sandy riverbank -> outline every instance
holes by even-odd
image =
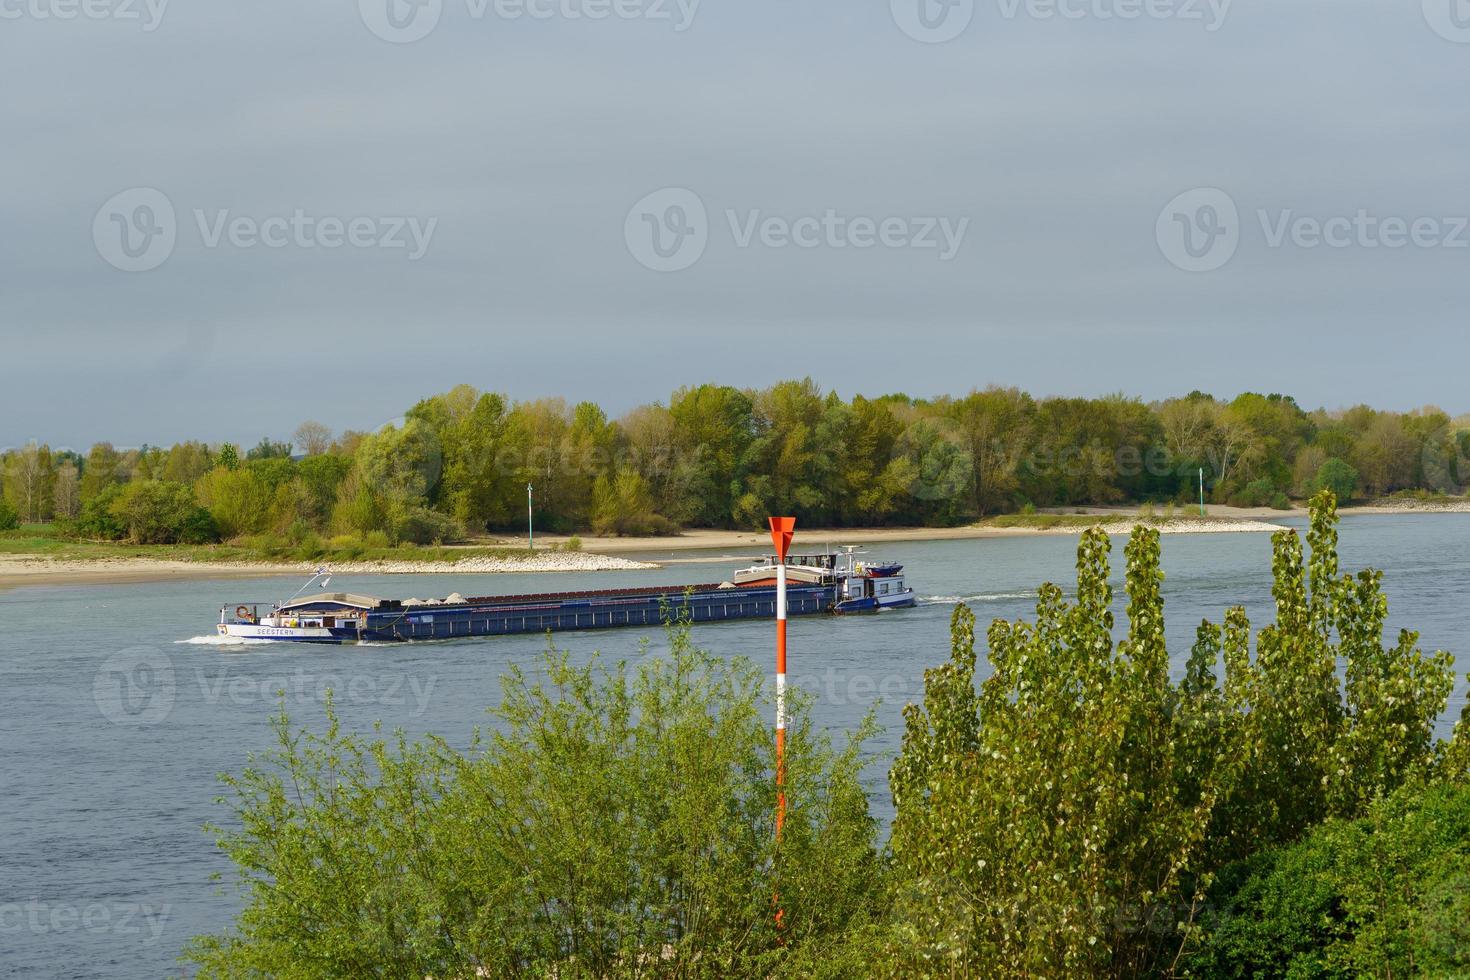
[[[188,578],[241,578],[309,574],[317,566],[310,562],[255,563],[243,562],[194,562],[132,558],[81,560],[41,559],[0,555],[0,589],[25,585],[121,583]],[[332,563],[332,573],[342,575],[424,574],[486,574],[516,572],[588,572],[650,569],[659,567],[654,563],[591,553],[545,551],[519,558],[468,558],[454,562],[375,561]]]
[[[487,574],[513,572],[584,572],[657,568],[659,563],[622,558],[630,552],[650,557],[691,551],[738,552],[767,548],[770,538],[764,533],[726,530],[691,530],[676,536],[641,538],[580,537],[584,551],[546,550],[522,557],[493,558],[475,557],[453,562],[380,561],[331,564],[334,574]],[[138,558],[59,560],[0,554],[0,590],[23,585],[141,582],[184,578],[239,578],[290,575],[311,571],[313,563],[192,562]],[[976,525],[944,528],[798,529],[797,542],[800,547],[882,544],[888,542],[956,540],[1042,535],[1077,535],[1083,529],[1076,522],[1054,527]],[[1209,504],[1204,519],[1180,511],[1173,517],[1154,521],[1163,534],[1264,533],[1281,529],[1280,519],[1305,516],[1306,509],[1237,508]],[[1342,516],[1389,514],[1470,513],[1470,500],[1437,503],[1399,502],[1340,508]],[[1127,534],[1140,520],[1138,507],[1061,508],[1050,513],[1070,518],[1094,516],[1109,534]],[[565,544],[567,536],[537,535],[537,543],[548,548]],[[516,538],[476,543],[518,546]],[[720,558],[669,558],[670,562],[725,560]]]

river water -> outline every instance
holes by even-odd
[[[230,819],[215,774],[242,768],[247,752],[270,746],[269,723],[281,688],[296,721],[319,723],[324,690],[331,688],[348,727],[433,731],[461,745],[498,697],[500,674],[509,664],[535,665],[547,641],[539,636],[356,647],[217,646],[211,638],[219,606],[289,596],[300,583],[292,578],[106,585],[25,587],[0,592],[0,658],[5,680],[0,732],[6,752],[0,771],[0,975],[146,977],[187,973],[176,958],[190,935],[226,929],[239,904],[229,869],[201,825]],[[957,600],[972,604],[982,627],[993,618],[1030,617],[1037,584],[1053,580],[1071,592],[1076,536],[895,543],[871,551],[902,562],[922,601],[918,608],[860,617],[793,619],[790,625],[790,679],[815,695],[815,718],[833,730],[850,729],[876,701],[884,733],[870,744],[876,758],[869,775],[874,812],[886,824],[892,812],[885,790],[886,769],[902,737],[902,704],[922,697],[922,671],[947,655],[949,617]],[[1383,568],[1390,605],[1390,638],[1401,625],[1421,630],[1423,647],[1456,651],[1459,678],[1440,730],[1446,736],[1466,697],[1464,674],[1470,664],[1470,514],[1349,517],[1341,525],[1342,569]],[[1257,628],[1271,618],[1269,536],[1243,533],[1164,536],[1168,633],[1174,669],[1180,672],[1200,618],[1221,619],[1228,605],[1244,604]],[[677,561],[657,571],[571,575],[338,577],[330,588],[399,598],[719,581],[734,564]],[[576,654],[635,659],[667,647],[659,630],[559,633],[557,643]],[[763,621],[696,627],[695,643],[715,653],[773,661],[773,629]],[[1123,629],[1122,538],[1113,539],[1118,628]]]

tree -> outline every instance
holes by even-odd
[[[296,430],[294,434],[295,444],[309,457],[319,455],[327,452],[331,445],[333,437],[332,432],[328,427],[319,422],[309,420],[302,423]]]
[[[246,460],[290,459],[293,446],[289,443],[275,442],[264,436],[257,445],[246,453]]]
[[[215,459],[215,467],[231,470],[237,469],[240,464],[238,449],[232,444],[227,442],[221,445]]]
[[[1128,638],[1114,646],[1106,534],[1092,528],[1079,544],[1076,601],[1068,604],[1054,585],[1041,587],[1035,624],[995,622],[988,633],[992,674],[976,689],[973,615],[961,605],[954,614],[950,662],[925,674],[924,705],[906,708],[904,744],[889,776],[896,810],[892,839],[898,901],[892,953],[903,971],[941,962],[954,974],[1135,976],[1165,970],[1201,936],[1198,913],[1220,866],[1268,844],[1290,842],[1326,818],[1355,818],[1405,786],[1460,775],[1470,754],[1458,735],[1449,746],[1434,742],[1434,726],[1455,680],[1449,654],[1424,655],[1412,631],[1402,631],[1392,648],[1382,644],[1387,608],[1377,571],[1338,577],[1335,500],[1324,492],[1312,504],[1309,565],[1294,531],[1278,532],[1272,542],[1276,622],[1259,631],[1253,660],[1245,610],[1229,609],[1223,626],[1202,622],[1181,682],[1169,680],[1156,532],[1136,528],[1127,548]],[[1215,684],[1213,667],[1224,656],[1224,687]]]
[[[82,469],[80,496],[83,505],[101,493],[108,487],[125,482],[128,473],[123,467],[122,457],[111,444],[106,442],[93,445],[89,451]]]
[[[68,459],[57,468],[53,492],[53,502],[55,515],[58,520],[70,520],[77,516],[80,508],[79,477],[77,466]]]
[[[702,489],[690,523],[702,526],[730,526],[734,519],[734,503],[739,493],[749,448],[755,434],[754,406],[750,394],[728,386],[702,385],[676,390],[670,400],[669,411],[674,422],[676,463],[685,484]]]
[[[19,526],[19,518],[14,508],[4,499],[0,497],[0,531],[16,530]]]
[[[24,521],[36,523],[49,517],[52,510],[52,492],[53,474],[49,447],[38,446],[33,440],[25,446],[6,455],[4,462],[4,496]]]
[[[1317,470],[1310,486],[1312,493],[1324,490],[1330,491],[1337,500],[1350,501],[1356,490],[1359,475],[1353,467],[1341,459],[1334,457],[1324,461]]]

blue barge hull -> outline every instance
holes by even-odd
[[[630,626],[660,626],[674,619],[697,623],[775,617],[775,587],[720,587],[716,585],[687,586],[475,598],[460,603],[404,606],[399,601],[384,601],[358,615],[356,622],[345,617],[332,630],[344,640],[398,641],[458,638]],[[835,600],[833,588],[819,585],[789,585],[786,593],[789,616],[832,612]],[[325,605],[319,598],[311,605],[318,610]]]

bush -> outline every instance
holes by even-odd
[[[123,484],[111,484],[84,503],[78,517],[72,526],[72,533],[79,538],[94,540],[120,540],[127,534],[126,523],[113,513],[113,506],[123,494]]]
[[[190,487],[165,481],[147,480],[129,483],[123,486],[109,508],[112,515],[123,528],[130,541],[139,544],[201,544],[218,540],[218,528],[210,512],[199,506]]]
[[[1232,506],[1241,507],[1261,507],[1271,505],[1272,501],[1280,492],[1270,479],[1262,478],[1250,482],[1229,496],[1227,503]]]
[[[390,513],[389,537],[396,542],[423,545],[438,541],[458,542],[464,539],[464,530],[454,518],[426,507],[415,505],[396,505]]]
[[[1470,972],[1470,787],[1444,785],[1403,790],[1374,806],[1366,819],[1328,821],[1295,845],[1267,849],[1222,871],[1214,889],[1200,947],[1187,958],[1186,971],[1195,976],[1462,976]]]
[[[564,550],[571,552],[581,552],[583,549],[583,543],[580,537],[576,535],[572,535],[565,543]]]
[[[795,703],[785,768],[788,809],[779,848],[774,843],[773,747],[762,670],[746,660],[721,661],[689,648],[686,632],[675,629],[670,657],[638,664],[574,666],[565,653],[550,652],[533,680],[516,669],[506,677],[494,735],[461,752],[442,741],[371,740],[341,733],[330,705],[325,735],[294,732],[283,712],[276,720],[277,748],[227,782],[240,817],[219,841],[239,869],[248,902],[229,935],[196,939],[187,951],[205,976],[590,977],[639,976],[772,976],[785,959],[817,963],[842,932],[866,922],[880,888],[875,828],[860,781],[862,732],[840,752],[813,733],[805,704]],[[779,893],[785,913],[781,937],[773,922],[773,900]]]
[[[17,512],[9,503],[0,497],[0,531],[16,530],[19,526],[19,520]]]

